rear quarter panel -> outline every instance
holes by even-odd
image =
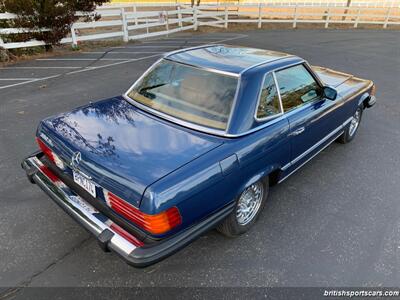
[[[179,169],[153,184],[147,189],[142,200],[140,210],[149,213],[155,213],[166,209],[172,206],[177,206],[182,216],[183,224],[175,230],[180,230],[197,222],[230,203],[249,185],[262,177],[279,168],[288,162],[290,157],[290,147],[287,137],[289,127],[286,118],[280,118],[269,126],[261,130],[245,136],[230,139],[225,138],[222,145]]]

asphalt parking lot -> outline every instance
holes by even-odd
[[[400,92],[400,37],[398,31],[366,30],[256,30],[237,33],[225,32],[198,35],[182,34],[138,44],[23,62],[0,69],[0,286],[126,286],[133,287],[156,286],[223,286],[399,286],[400,278],[400,105],[398,100]],[[256,226],[247,234],[235,239],[227,239],[213,230],[170,258],[146,269],[136,269],[127,265],[115,255],[102,252],[93,238],[60,209],[36,186],[29,184],[20,165],[22,158],[37,149],[34,139],[35,128],[42,118],[69,110],[85,103],[121,94],[164,52],[183,47],[222,42],[283,51],[304,57],[312,64],[326,66],[373,80],[377,86],[378,105],[365,112],[357,138],[348,145],[333,144],[283,183],[271,189],[269,200]]]

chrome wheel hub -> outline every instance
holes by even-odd
[[[236,212],[236,216],[237,222],[241,225],[245,225],[252,221],[256,215],[261,205],[263,197],[263,186],[261,183],[257,182],[246,189],[241,195],[238,201]]]
[[[350,123],[349,130],[349,135],[352,136],[353,136],[356,131],[358,127],[359,126],[361,113],[359,108],[353,116]]]

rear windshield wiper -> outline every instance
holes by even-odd
[[[166,85],[168,83],[163,83],[155,85],[152,86],[144,87],[139,90],[139,93],[143,92],[159,87]]]

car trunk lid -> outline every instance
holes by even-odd
[[[79,170],[90,177],[94,183],[114,193],[135,206],[138,207],[146,187],[175,170],[218,146],[222,143],[220,139],[209,135],[199,133],[167,122],[140,110],[120,97],[100,101],[42,121],[38,130],[38,136],[48,144],[66,163],[70,165],[73,155],[80,151],[81,159],[79,166]]]

